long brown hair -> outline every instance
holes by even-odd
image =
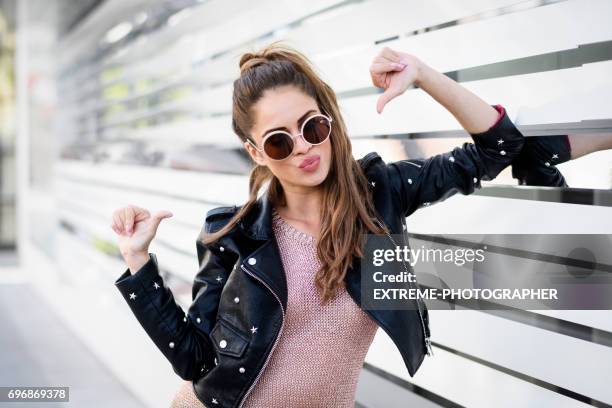
[[[285,85],[293,85],[317,101],[318,107],[332,116],[334,125],[330,137],[332,148],[332,161],[328,175],[321,185],[323,191],[321,228],[317,245],[317,254],[321,262],[321,267],[315,274],[315,285],[321,293],[322,304],[328,302],[342,284],[347,270],[351,265],[353,256],[363,257],[364,234],[370,231],[378,234],[386,232],[371,220],[376,214],[367,180],[358,162],[353,158],[351,145],[344,122],[340,114],[335,94],[331,87],[318,76],[308,58],[300,52],[277,41],[256,52],[247,52],[240,57],[240,77],[234,81],[232,120],[233,129],[244,144],[249,137],[254,121],[252,108],[266,90]],[[267,194],[271,204],[275,206],[286,205],[281,183],[267,167],[255,164],[249,178],[249,199],[223,228],[203,238],[205,244],[215,241],[231,230],[238,221],[255,206],[260,188],[269,181]]]

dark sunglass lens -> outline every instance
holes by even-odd
[[[291,138],[287,135],[283,133],[277,133],[267,138],[264,145],[264,149],[267,155],[271,158],[276,160],[280,160],[286,158],[290,156],[293,150],[293,142]]]
[[[319,144],[325,141],[330,134],[331,124],[327,118],[321,116],[317,116],[308,120],[304,127],[303,135],[305,140],[312,144]]]

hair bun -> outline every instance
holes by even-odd
[[[264,64],[270,61],[265,56],[259,53],[255,53],[247,52],[242,55],[239,62],[240,73],[241,75],[246,71],[258,65]]]

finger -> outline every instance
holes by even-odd
[[[133,208],[129,206],[125,208],[124,213],[124,217],[125,229],[128,235],[132,234],[134,219],[135,214]]]
[[[134,220],[136,222],[144,220],[150,217],[150,212],[147,210],[143,208],[136,207],[136,211],[135,209],[136,214]]]
[[[377,63],[373,63],[370,68],[373,73],[378,74],[382,74],[393,71],[400,71],[404,69],[405,65],[397,63],[391,62],[381,62]]]
[[[388,47],[384,47],[379,54],[383,57],[393,62],[400,63],[401,61],[401,55]]]
[[[118,234],[122,233],[121,232],[118,225],[116,220],[113,219],[113,222],[111,224],[111,228]]]
[[[123,223],[121,215],[122,214],[122,210],[120,211],[116,211],[113,216],[113,223],[115,227],[116,227],[119,234],[123,234]]]
[[[385,105],[391,100],[400,94],[399,90],[393,89],[389,89],[383,93],[378,99],[377,104],[377,112],[380,114],[383,110]]]
[[[162,210],[155,213],[152,218],[153,218],[153,225],[156,230],[162,219],[170,217],[174,215],[169,211],[165,210]]]

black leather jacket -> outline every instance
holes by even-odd
[[[194,393],[208,407],[240,407],[263,371],[282,333],[287,302],[286,282],[278,248],[271,227],[271,204],[263,193],[254,209],[220,240],[205,246],[198,237],[196,244],[199,267],[193,285],[192,302],[186,314],[175,301],[171,292],[160,275],[155,254],[151,253],[149,261],[132,275],[127,268],[115,284],[141,325],[181,378],[193,381]],[[524,139],[500,105],[494,105],[500,113],[498,121],[486,132],[471,135],[475,143],[466,143],[448,152],[424,159],[414,159],[385,163],[376,152],[371,152],[358,160],[370,183],[379,219],[387,225],[393,234],[406,234],[405,218],[419,208],[443,200],[456,193],[469,194],[480,187],[480,180],[492,180],[521,150]],[[428,311],[424,302],[420,302],[411,310],[365,310],[389,336],[399,350],[410,376],[414,376],[426,355],[431,353]],[[208,210],[201,233],[218,231],[240,207],[223,206]],[[360,305],[361,286],[360,261],[356,258],[345,277],[346,289],[356,303]]]

